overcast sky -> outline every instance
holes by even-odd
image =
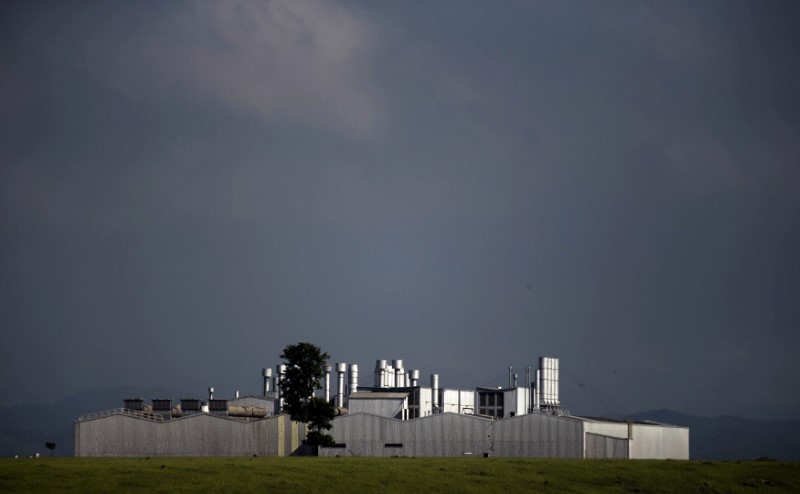
[[[700,415],[735,414],[761,418],[800,417],[800,34],[800,4],[795,1],[334,2],[279,1],[1,2],[0,19],[0,393],[7,402],[53,401],[76,390],[123,385],[177,387],[201,394],[212,384],[221,396],[258,392],[261,367],[277,365],[284,345],[307,340],[329,352],[332,362],[359,363],[362,384],[371,384],[375,360],[401,358],[425,377],[436,371],[445,387],[506,385],[508,365],[521,372],[542,354],[561,358],[562,400],[575,413],[632,412],[662,407]]]

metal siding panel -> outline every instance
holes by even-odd
[[[398,454],[398,450],[384,447],[384,443],[403,443],[402,454],[421,457],[462,456],[467,452],[477,455],[487,452],[495,456],[526,457],[558,457],[583,458],[583,431],[581,422],[574,419],[537,414],[525,415],[509,419],[494,421],[466,415],[450,414],[440,414],[409,421],[401,421],[364,414],[356,414],[334,419],[331,433],[338,443],[347,444],[346,451],[334,451],[323,448],[322,454],[328,456],[339,454],[359,456],[389,456]]]
[[[633,424],[633,437],[631,449],[631,458],[642,459],[689,459],[689,428],[646,424]]]
[[[75,423],[76,450],[77,456],[231,456],[274,455],[285,453],[285,448],[278,448],[280,439],[285,437],[284,433],[279,434],[278,428],[287,421],[285,416],[253,421],[243,421],[202,414],[198,414],[164,422],[154,422],[121,415],[113,415],[98,419]],[[304,426],[300,425],[295,428],[294,444],[298,444],[305,436]]]
[[[629,441],[625,439],[600,435],[592,433],[586,433],[586,458],[593,459],[628,459]]]

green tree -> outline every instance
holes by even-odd
[[[311,430],[306,438],[306,444],[315,445],[330,445],[334,442],[332,437],[324,432],[331,429],[330,421],[335,415],[335,409],[333,405],[323,399],[313,397],[313,393],[320,385],[320,381],[324,375],[323,368],[329,356],[317,346],[307,342],[301,342],[296,344],[285,347],[280,357],[285,360],[286,370],[280,382],[282,396],[284,400],[283,411],[289,414],[293,420],[307,423]]]

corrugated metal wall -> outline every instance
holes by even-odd
[[[330,432],[338,444],[345,444],[346,448],[320,448],[320,456],[402,456],[431,457],[481,455],[512,457],[548,457],[581,458],[583,454],[582,424],[579,420],[538,414],[534,414],[496,421],[472,416],[446,413],[433,415],[410,421],[402,421],[365,414],[354,414],[335,419]]]
[[[689,429],[684,427],[643,424],[633,424],[633,438],[631,442],[631,459],[689,459]]]
[[[396,399],[381,397],[374,399],[350,399],[348,403],[349,413],[353,414],[358,413],[365,413],[388,417],[394,417],[401,413],[406,402],[405,398],[398,398]],[[379,396],[382,393],[374,393]]]
[[[632,439],[628,445],[628,424],[593,421],[540,414],[530,414],[496,421],[473,416],[447,413],[406,421],[360,413],[335,418],[331,432],[337,443],[346,444],[346,448],[320,448],[320,456],[397,456],[436,457],[472,455],[477,456],[562,458],[628,457],[633,458],[689,459],[689,433],[688,428],[632,423]],[[119,414],[75,422],[75,456],[281,456],[302,453],[301,445],[306,433],[304,424],[293,422],[285,415],[256,420],[237,419],[206,414],[197,414],[161,422]]]
[[[627,459],[629,451],[628,448],[629,440],[590,433],[586,433],[586,458],[595,459],[604,458]]]
[[[106,457],[127,456],[287,456],[297,451],[305,437],[305,425],[293,422],[285,415],[249,421],[205,414],[196,414],[162,422],[151,421],[124,415],[116,415],[90,420],[75,422],[75,456],[81,457],[102,456]]]
[[[635,459],[689,459],[689,428],[666,425],[632,423],[630,431],[632,435],[630,447],[630,458]],[[586,432],[628,440],[629,426],[626,422],[610,422],[588,419],[584,421]]]

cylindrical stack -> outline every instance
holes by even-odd
[[[282,413],[283,409],[284,400],[283,395],[283,384],[282,382],[285,376],[286,368],[286,364],[281,364],[276,366],[276,376],[278,384],[276,387],[276,391],[278,392],[277,413]]]
[[[272,368],[262,368],[263,386],[263,393],[265,397],[270,391],[270,384],[272,380]]]
[[[387,371],[387,360],[377,360],[376,363],[375,387],[379,387],[380,388],[388,386]]]
[[[538,372],[540,380],[539,383],[539,389],[540,405],[547,405],[549,400],[548,381],[547,361],[547,357],[539,357],[539,368]]]
[[[332,366],[327,364],[323,367],[324,375],[324,398],[326,402],[330,402],[330,375],[332,371]]]
[[[431,398],[432,408],[432,413],[439,413],[439,378],[438,374],[432,374],[431,377],[432,399]]]
[[[419,385],[419,377],[420,371],[417,369],[410,371],[410,377],[411,381],[410,386],[415,387]]]
[[[344,407],[345,385],[345,375],[347,364],[345,363],[337,363],[337,402],[337,406]]]
[[[209,387],[208,390],[209,401],[213,399],[214,388],[213,387]]]
[[[396,359],[392,361],[392,365],[394,369],[394,387],[405,387],[405,371],[403,368],[403,361],[400,359]]]
[[[526,370],[526,384],[528,388],[528,393],[527,397],[528,397],[527,403],[528,407],[528,413],[531,413],[533,409],[533,403],[534,397],[533,399],[532,387],[535,385],[531,381],[531,367],[527,365]]]
[[[553,392],[553,400],[555,405],[560,405],[559,390],[559,358],[552,358],[553,366],[553,373],[552,377],[554,385]]]
[[[348,396],[352,394],[357,392],[358,386],[358,368],[357,364],[350,364],[349,369],[349,391]]]

